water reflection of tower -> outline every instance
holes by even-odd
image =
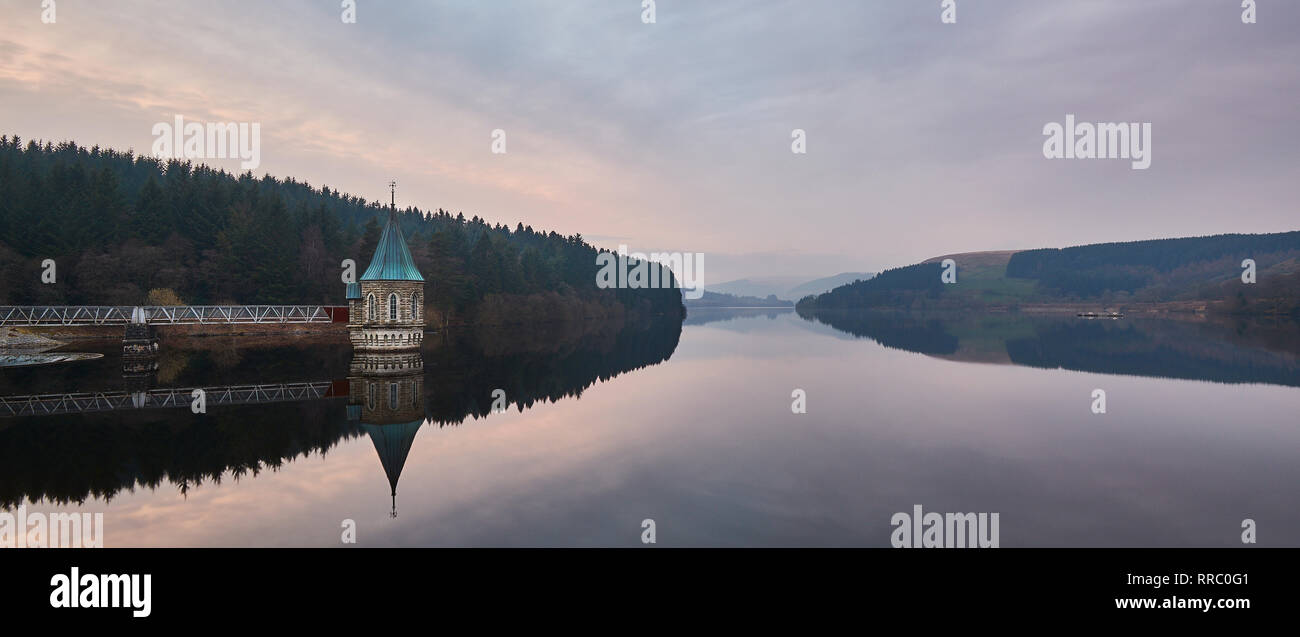
[[[391,516],[396,518],[396,487],[414,439],[424,421],[423,384],[423,360],[420,352],[375,352],[357,351],[350,366],[348,416],[350,420],[357,420],[369,436],[376,449],[391,488],[392,507]]]

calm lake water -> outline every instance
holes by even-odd
[[[13,396],[85,393],[79,407],[118,406],[109,412],[0,416],[0,509],[102,512],[107,546],[339,546],[343,519],[355,520],[357,546],[641,546],[642,520],[653,519],[659,546],[889,546],[891,515],[922,505],[927,512],[999,512],[1001,546],[1240,546],[1242,519],[1254,519],[1262,546],[1300,546],[1300,330],[1293,325],[991,316],[947,317],[858,313],[802,318],[792,311],[696,310],[682,323],[431,334],[420,357],[355,360],[346,343],[250,348],[217,338],[165,344],[156,374],[124,374],[117,343],[73,350],[104,352],[101,360],[0,370],[0,395],[10,411],[67,410],[56,398],[20,403]],[[191,414],[188,388],[207,387],[207,414]],[[289,402],[230,405],[224,399],[285,397]],[[1092,414],[1094,389],[1106,391],[1106,414]],[[806,392],[807,413],[792,413],[792,391]],[[509,408],[493,412],[494,391],[500,389]]]

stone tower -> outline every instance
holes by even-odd
[[[395,211],[395,182],[390,182],[392,197],[387,221],[369,266],[362,275],[359,282],[347,286],[350,342],[355,350],[382,352],[418,350],[421,346],[425,321],[423,306],[424,279],[416,267],[402,234]]]

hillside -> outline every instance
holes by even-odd
[[[823,293],[840,286],[860,280],[867,280],[873,277],[875,273],[857,272],[846,272],[827,277],[818,278],[798,285],[790,289],[783,295],[778,294],[779,297],[797,300],[805,296]]]
[[[1239,234],[1087,245],[1061,249],[977,252],[938,256],[913,265],[888,270],[873,279],[842,286],[827,293],[802,299],[798,306],[805,309],[910,308],[969,308],[1073,311],[1079,309],[1119,309],[1203,310],[1227,313],[1300,315],[1300,231],[1252,235]],[[944,284],[940,277],[945,258],[957,263],[955,284]],[[1256,265],[1256,283],[1242,283],[1242,260],[1253,259]]]
[[[294,180],[231,174],[205,166],[77,145],[28,142],[0,136],[0,269],[0,304],[144,305],[150,292],[188,304],[343,303],[341,261],[352,258],[361,272],[369,262],[379,238],[383,204]],[[432,324],[522,322],[610,317],[625,312],[681,316],[683,309],[677,289],[597,289],[597,250],[578,235],[564,236],[519,223],[513,228],[479,218],[408,206],[398,211],[399,222],[416,263],[426,279],[425,310]],[[53,284],[41,283],[42,261],[55,260],[57,277]]]

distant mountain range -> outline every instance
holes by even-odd
[[[979,307],[1014,310],[1069,311],[1073,310],[1192,311],[1300,316],[1300,231],[1265,234],[1236,234],[1084,245],[1069,248],[961,253],[935,257],[918,264],[887,270],[871,280],[847,284],[798,303],[801,310],[877,308],[952,309]],[[941,277],[950,258],[954,266],[955,282],[947,283]]]
[[[706,286],[709,291],[724,294],[765,298],[771,295],[783,300],[796,301],[807,295],[823,293],[839,286],[859,280],[870,279],[875,274],[860,272],[848,272],[810,280],[804,276],[755,277],[735,280]]]

